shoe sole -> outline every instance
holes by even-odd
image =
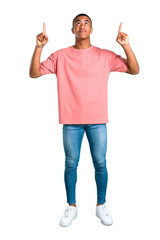
[[[60,223],[58,224],[62,227],[67,227],[71,225],[73,223],[71,222],[70,224],[66,225],[64,225]],[[78,215],[77,212],[72,221],[77,218]]]
[[[107,223],[103,222],[99,216],[98,216],[96,212],[96,216],[102,221],[100,221],[103,225],[108,226],[112,225],[113,224],[113,220],[111,223]]]

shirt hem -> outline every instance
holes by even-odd
[[[104,124],[109,123],[109,120],[105,121],[101,121],[91,122],[71,122],[59,121],[59,124]]]

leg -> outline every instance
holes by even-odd
[[[106,193],[108,180],[108,174],[106,166],[106,161],[107,141],[107,129],[106,124],[94,124],[90,125],[87,125],[86,130],[86,134],[89,142],[92,159],[95,170],[95,179],[97,187],[97,204],[104,204],[106,200],[105,197],[106,197]]]
[[[84,133],[84,127],[83,129],[82,125],[76,125],[64,124],[63,127],[63,143],[65,155],[65,167],[64,176],[65,186],[66,190],[67,202],[69,205],[73,205],[76,203],[75,194],[77,178],[77,168],[79,160],[80,154],[81,145]]]

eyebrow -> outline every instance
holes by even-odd
[[[76,20],[75,23],[79,21],[82,21],[80,20]],[[88,21],[88,22],[90,21],[86,19],[86,20],[83,21]]]

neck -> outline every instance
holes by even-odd
[[[75,45],[72,46],[77,49],[82,49],[89,48],[91,46],[90,39],[89,40],[85,41],[87,40],[79,40],[81,41],[77,40],[76,41]]]

